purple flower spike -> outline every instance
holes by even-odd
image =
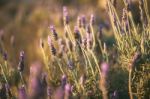
[[[91,25],[94,25],[95,23],[95,17],[92,13],[91,15],[90,22]]]
[[[47,96],[51,97],[50,96],[52,95],[52,90],[50,86],[48,86],[47,89]]]
[[[24,60],[24,51],[21,51],[20,54],[20,60]]]
[[[80,34],[79,30],[77,26],[75,26],[74,29],[74,38],[80,42]]]
[[[48,28],[50,28],[50,30],[52,33],[53,38],[56,40],[58,39],[58,35],[56,31],[54,26],[52,25]]]
[[[8,58],[8,56],[6,52],[5,51],[3,54],[3,58],[6,62]]]
[[[63,12],[68,12],[68,10],[66,6],[63,6]]]
[[[24,51],[21,51],[20,53],[20,57],[18,58],[20,58],[18,66],[18,70],[21,72],[23,72],[24,68]]]
[[[71,98],[72,94],[72,86],[70,84],[66,84],[65,89],[65,99],[73,99]]]
[[[66,99],[71,99],[69,97],[71,96],[72,90],[72,86],[70,84],[66,84],[65,87],[65,96],[69,98]]]
[[[27,96],[26,91],[24,85],[22,85],[19,89],[18,95],[19,93],[18,98],[19,99],[27,99]]]
[[[53,44],[52,45],[52,41],[49,35],[48,37],[48,44],[50,48],[51,53],[55,56],[56,54],[56,50]]]
[[[82,15],[81,20],[81,24],[84,29],[86,25],[86,20],[85,15]]]
[[[64,24],[68,24],[69,22],[68,10],[66,6],[64,6],[63,9],[63,16]]]
[[[91,33],[90,25],[88,24],[86,27],[86,31],[87,33]]]
[[[82,26],[81,17],[79,15],[77,19],[77,24],[80,29]]]
[[[64,88],[67,82],[67,78],[66,75],[63,75],[61,79],[61,86]]]
[[[101,70],[103,75],[106,76],[107,76],[109,69],[109,64],[105,62],[104,61],[101,65]]]
[[[74,64],[72,60],[68,60],[67,64],[70,70],[71,68],[71,71],[74,67]]]

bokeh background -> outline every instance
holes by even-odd
[[[39,42],[41,38],[43,39],[47,39],[47,35],[49,34],[49,30],[48,27],[50,24],[54,24],[59,34],[63,35],[64,31],[63,30],[62,13],[62,9],[64,5],[68,7],[69,9],[69,13],[71,21],[71,24],[76,24],[76,20],[78,15],[85,15],[88,21],[89,17],[90,19],[90,14],[94,14],[96,16],[96,20],[97,24],[101,23],[105,23],[109,25],[109,22],[107,14],[106,0],[0,0],[0,35],[3,36],[3,40],[5,48],[5,50],[8,54],[8,58],[10,62],[14,64],[14,66],[17,66],[18,62],[19,52],[24,49],[26,57],[26,64],[28,65],[33,61],[42,59],[41,53],[39,49]],[[134,19],[138,22],[139,18],[139,13],[137,13],[138,4],[137,0],[131,0],[134,2],[132,12],[133,10],[134,15]],[[122,0],[117,0],[117,6],[118,12],[121,16],[123,4]],[[149,5],[150,4],[150,0],[147,0]]]

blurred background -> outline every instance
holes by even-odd
[[[62,10],[63,6],[67,6],[69,10],[70,20],[71,18],[71,24],[76,24],[76,20],[78,15],[85,15],[88,21],[90,17],[90,14],[94,14],[96,16],[96,20],[97,24],[101,23],[105,23],[109,24],[106,7],[106,0],[0,0],[0,36],[3,37],[3,41],[5,48],[5,52],[7,52],[9,61],[13,63],[15,67],[18,63],[19,53],[22,50],[26,51],[25,52],[26,62],[27,65],[31,63],[32,61],[37,60],[41,60],[42,58],[41,53],[39,49],[39,44],[40,38],[45,39],[47,39],[47,35],[49,34],[49,30],[48,27],[50,24],[54,24],[59,34],[63,35],[64,32],[63,27],[62,14]],[[139,19],[137,11],[136,11],[138,7],[138,0],[131,0],[134,2],[133,7],[133,11],[135,18],[136,21],[140,20]],[[123,4],[122,0],[117,0],[117,8],[121,16],[123,5]],[[150,2],[150,0],[146,0],[149,2],[148,5]]]

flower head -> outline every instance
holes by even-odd
[[[21,73],[24,69],[24,51],[21,51],[20,53],[19,60],[20,58],[18,66],[18,69]]]
[[[23,85],[19,88],[18,95],[18,99],[27,99],[27,96],[26,91],[24,85]]]
[[[101,65],[101,70],[103,75],[106,76],[108,74],[109,68],[109,64],[105,62],[104,61]]]
[[[61,79],[61,86],[64,88],[67,82],[67,78],[66,75],[63,75]]]
[[[63,20],[65,25],[69,23],[69,21],[68,10],[66,6],[64,6],[63,9]]]

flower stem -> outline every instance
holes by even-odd
[[[129,78],[128,83],[129,93],[130,99],[133,99],[132,91],[131,84],[131,77],[132,69],[130,69],[129,72]]]

